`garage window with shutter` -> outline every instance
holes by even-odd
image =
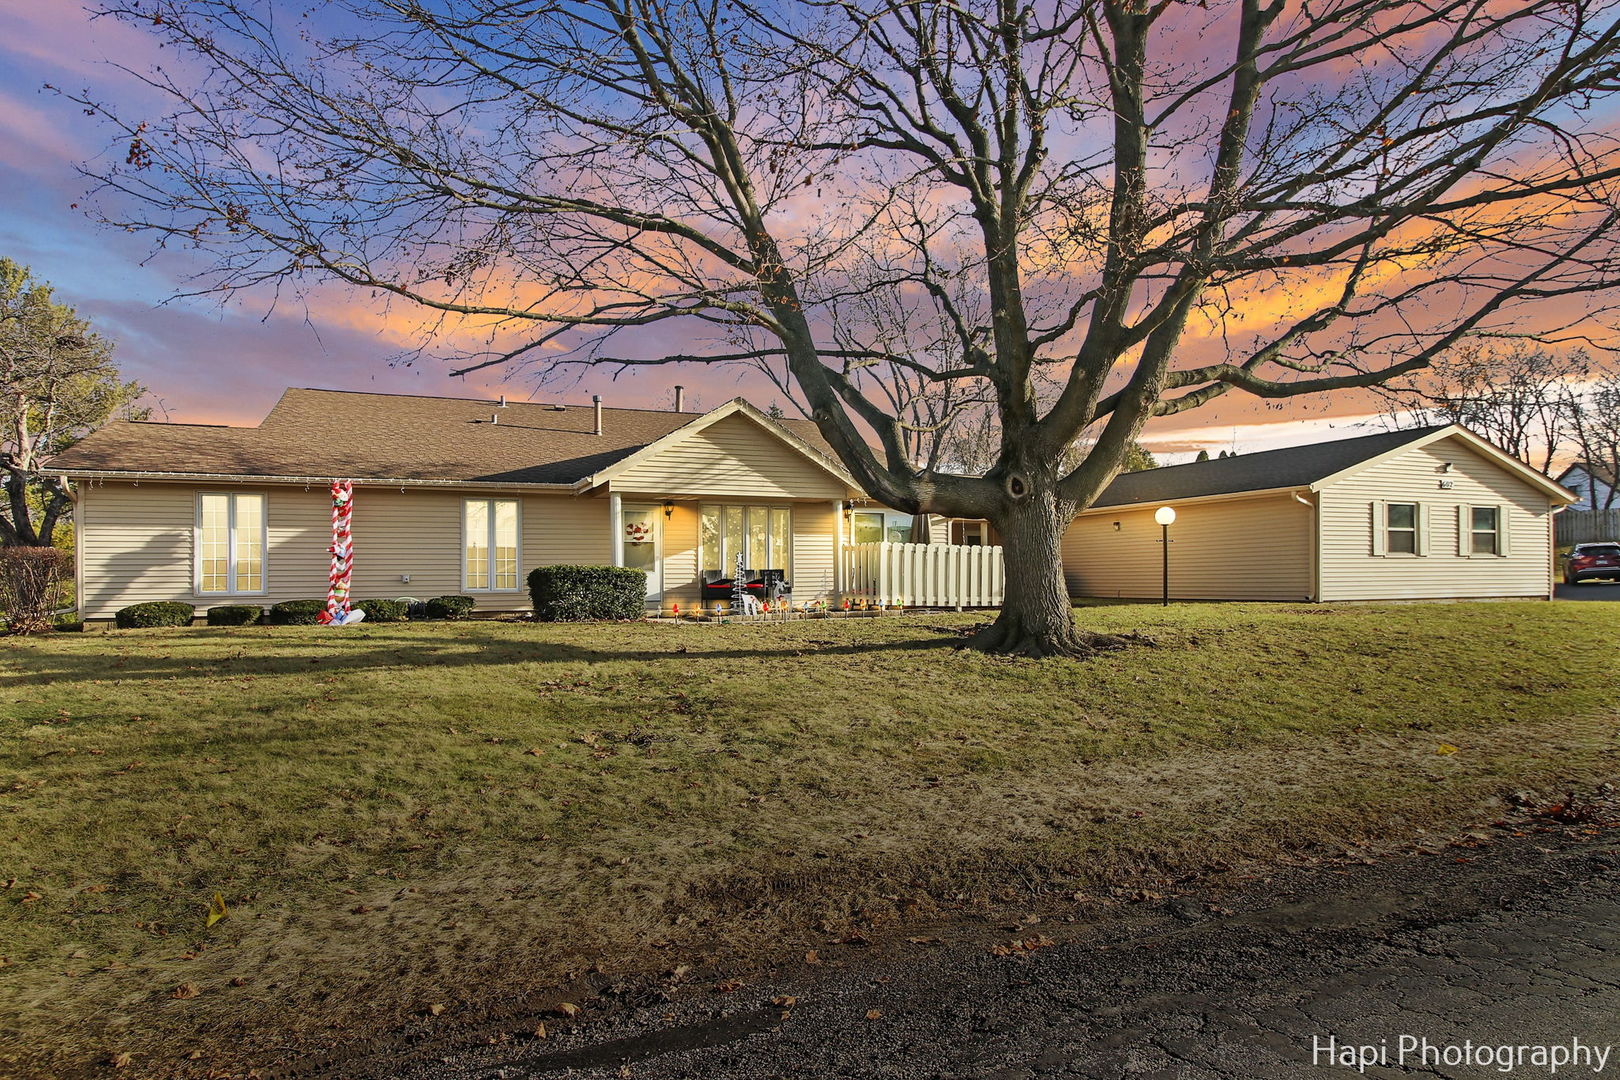
[[[1370,506],[1371,553],[1375,556],[1429,556],[1430,525],[1429,505],[1419,503],[1375,501]]]
[[[1508,553],[1504,508],[1500,506],[1461,505],[1458,509],[1459,554],[1467,557],[1486,556],[1502,556]]]

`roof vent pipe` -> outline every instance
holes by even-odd
[[[492,413],[490,417],[490,424],[498,424],[499,413]]]
[[[506,395],[500,394],[498,401],[498,407],[505,408],[507,405]]]
[[[593,395],[592,399],[594,410],[594,434],[598,436],[603,435],[603,412],[602,399],[600,395]]]
[[[674,411],[678,413],[684,412],[684,386],[680,385],[674,385]]]

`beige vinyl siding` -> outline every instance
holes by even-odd
[[[825,599],[830,601],[836,599],[836,551],[840,514],[833,502],[796,504],[792,509],[793,533],[793,600],[797,603]]]
[[[153,600],[178,600],[204,607],[230,603],[270,604],[288,599],[325,598],[330,555],[330,499],[325,487],[108,483],[94,485],[78,511],[82,617],[108,620],[121,606]],[[516,499],[521,503],[520,589],[516,592],[476,593],[479,610],[521,610],[530,605],[522,580],[534,566],[563,562],[606,563],[611,560],[607,499],[555,495],[529,495],[461,489],[382,488],[356,485],[353,524],[355,552],[352,595],[357,599],[409,596],[422,599],[462,591],[462,502],[469,497]],[[249,596],[194,593],[193,580],[196,498],[199,491],[251,491],[265,494],[267,515],[266,594]]]
[[[697,502],[674,503],[672,513],[662,521],[663,587],[663,606],[666,611],[671,603],[679,603],[684,611],[697,606],[700,601],[698,554],[700,512]]]
[[[1550,587],[1549,500],[1544,493],[1471,449],[1458,438],[1447,438],[1420,448],[1408,449],[1323,487],[1319,495],[1322,511],[1322,591],[1324,600],[1409,599],[1547,595]],[[1415,503],[1428,534],[1418,540],[1426,555],[1378,554],[1374,525],[1376,504]],[[1459,538],[1459,506],[1498,506],[1508,538],[1506,555],[1463,555]],[[1452,488],[1440,489],[1441,480],[1452,481]]]
[[[725,496],[757,502],[775,499],[819,498],[838,499],[847,494],[843,483],[815,462],[744,416],[734,415],[714,423],[653,458],[639,464],[612,478],[614,490],[661,496],[667,494]]]
[[[1308,600],[1313,590],[1312,533],[1313,509],[1285,495],[1174,504],[1178,515],[1170,530],[1170,592],[1173,599]],[[1162,594],[1161,529],[1153,520],[1154,507],[1138,509],[1100,509],[1081,515],[1066,532],[1061,546],[1065,577],[1071,596],[1147,598]]]

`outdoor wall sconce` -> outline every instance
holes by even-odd
[[[1121,531],[1122,526],[1120,521],[1114,521],[1112,524],[1113,530],[1117,532]]]
[[[663,505],[663,510],[666,520],[671,517],[674,509],[674,505],[672,501],[666,501]]]

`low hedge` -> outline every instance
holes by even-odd
[[[222,605],[208,608],[206,612],[206,621],[208,626],[237,626],[257,624],[263,617],[263,609],[257,605]]]
[[[426,617],[434,619],[458,620],[468,618],[473,611],[476,603],[475,598],[467,595],[445,595],[429,599],[426,604]]]
[[[580,565],[554,565],[536,568],[527,579],[536,618],[545,621],[572,621],[641,619],[645,616],[646,576],[643,570],[606,566]]]
[[[320,615],[326,610],[326,600],[292,600],[274,604],[268,611],[267,621],[273,625],[314,625],[318,623]]]
[[[195,616],[195,608],[191,605],[179,602],[160,601],[136,604],[118,610],[115,614],[115,625],[121,629],[190,626]]]
[[[409,603],[405,601],[384,599],[366,599],[354,603],[352,607],[364,612],[367,622],[399,622],[407,620]]]

